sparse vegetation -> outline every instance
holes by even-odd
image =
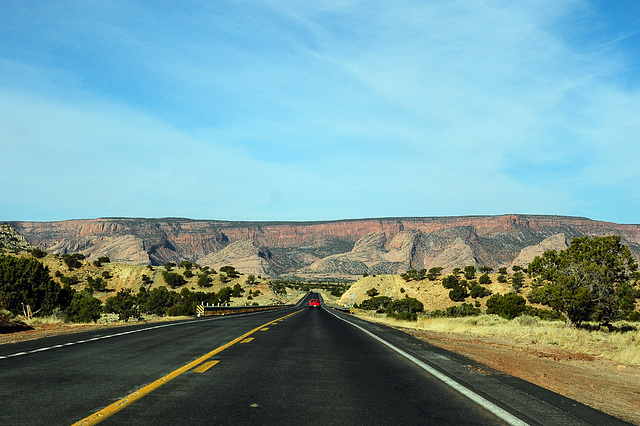
[[[617,320],[627,318],[634,311],[636,299],[640,296],[638,288],[638,267],[628,247],[622,244],[620,236],[596,237],[588,237],[574,238],[567,249],[559,252],[547,251],[541,256],[536,257],[528,266],[528,273],[534,277],[534,287],[529,296],[529,300],[549,306],[563,314],[569,324],[577,325],[590,320],[597,321],[606,326]]]
[[[386,312],[388,316],[401,320],[417,321],[417,314],[424,311],[424,307],[423,303],[414,298],[406,297],[405,298],[393,301],[387,305]]]
[[[175,272],[170,272],[165,270],[161,273],[166,284],[172,288],[176,288],[182,286],[186,284],[185,278],[181,275]]]
[[[513,319],[520,315],[525,310],[526,301],[523,297],[512,293],[502,295],[496,294],[491,296],[487,301],[487,314],[495,314],[507,319]]]

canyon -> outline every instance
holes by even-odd
[[[290,275],[314,277],[353,277],[365,274],[390,274],[403,272],[409,269],[426,269],[437,266],[447,271],[456,267],[473,266],[507,267],[515,265],[525,266],[537,255],[549,249],[563,250],[573,238],[586,235],[593,236],[619,235],[636,258],[640,260],[640,225],[619,224],[576,217],[575,216],[512,215],[359,219],[309,222],[242,222],[172,218],[107,218],[41,222],[5,221],[3,229],[13,228],[30,245],[54,254],[82,253],[90,260],[106,255],[114,262],[143,265],[147,264],[158,265],[186,260],[215,268],[230,264],[243,273],[273,277]]]

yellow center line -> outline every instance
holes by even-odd
[[[285,316],[269,322],[262,325],[225,344],[159,379],[119,400],[87,417],[73,424],[72,426],[89,425],[95,425],[157,389],[168,382],[202,363],[208,359],[237,343],[265,327],[272,324],[276,321],[289,317],[302,311],[296,311]]]
[[[251,337],[243,339],[240,343],[247,343],[251,342],[254,338]]]
[[[269,330],[269,327],[264,327],[266,328],[263,328],[259,331],[265,331]]]
[[[218,363],[219,363],[219,360],[215,360],[213,361],[209,361],[202,364],[193,369],[193,372],[199,373],[203,373]]]

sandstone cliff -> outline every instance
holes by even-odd
[[[0,224],[0,249],[19,250],[30,250],[34,248],[34,247],[30,245],[24,236],[15,231],[13,227],[9,225]]]
[[[448,269],[470,265],[498,267],[512,265],[514,261],[523,262],[540,249],[526,249],[540,245],[545,239],[563,233],[566,240],[585,235],[620,235],[636,257],[640,259],[640,225],[623,225],[574,217],[523,215],[366,219],[319,222],[233,222],[209,220],[112,218],[55,222],[12,222],[8,223],[34,246],[56,254],[82,252],[90,259],[107,254],[114,262],[161,265],[167,262],[213,260],[229,264],[244,272],[239,264],[247,264],[247,273],[270,275],[297,273],[339,275],[353,275],[402,272],[410,268],[420,269],[440,266]],[[246,246],[241,250],[233,247],[226,252],[222,251],[241,241],[253,241],[253,248]],[[225,257],[215,260],[218,253]]]
[[[218,252],[211,253],[199,259],[198,262],[201,266],[208,266],[217,270],[224,266],[229,265],[246,274],[253,274],[259,276],[269,276],[276,275],[277,271],[277,267],[271,260],[272,256],[268,249],[258,246],[253,240],[242,240],[233,243]]]

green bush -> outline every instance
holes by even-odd
[[[172,288],[176,288],[186,284],[186,281],[183,276],[175,272],[163,271],[162,274],[164,280],[166,284],[170,286]]]
[[[413,321],[417,320],[417,313],[424,312],[424,307],[423,303],[414,298],[405,297],[404,299],[395,300],[390,303],[389,304],[386,309],[388,316],[403,320],[409,320]]]
[[[464,301],[469,295],[469,294],[466,288],[460,285],[457,285],[453,287],[453,288],[449,293],[449,297],[452,301],[459,302]]]
[[[107,312],[118,314],[120,320],[126,322],[131,318],[135,318],[139,320],[142,318],[140,311],[137,297],[133,295],[130,289],[121,289],[115,296],[109,297],[106,301],[104,309]]]
[[[470,294],[472,298],[479,298],[489,296],[492,294],[492,291],[483,286],[476,284],[471,287]]]
[[[141,313],[158,315],[159,316],[163,316],[167,314],[167,310],[172,306],[178,303],[181,297],[175,292],[169,291],[166,287],[162,286],[146,291],[141,288],[137,296]]]
[[[197,285],[204,288],[210,287],[214,284],[212,284],[213,279],[208,275],[206,273],[198,274],[198,278]]]
[[[60,285],[51,279],[48,268],[34,258],[6,256],[0,256],[0,307],[10,311],[15,314],[28,314],[28,305],[33,313],[40,312],[41,315],[50,315],[56,308],[65,309],[70,301],[70,296],[64,292]]]
[[[379,295],[379,291],[374,287],[366,291],[367,296],[371,297],[369,298]]]
[[[47,254],[46,252],[40,249],[36,248],[35,248],[30,252],[36,259],[44,258]]]
[[[449,275],[445,277],[444,277],[442,281],[442,284],[444,288],[451,289],[458,285],[459,281],[456,275]]]
[[[481,284],[488,285],[486,284],[491,284],[491,279],[487,273],[483,274],[479,277],[478,282]]]
[[[241,297],[244,291],[240,285],[236,283],[233,288],[232,292],[231,297]]]
[[[464,275],[467,280],[470,280],[475,278],[476,270],[477,269],[473,266],[465,266],[464,271]]]
[[[237,278],[240,276],[238,271],[236,271],[234,267],[230,266],[224,266],[220,268],[220,271],[225,273],[229,278]]]
[[[63,256],[63,260],[64,262],[67,266],[70,271],[81,267],[82,265],[80,261],[85,259],[85,256],[81,254],[77,253],[76,254],[66,255]]]
[[[106,288],[106,283],[103,279],[99,277],[95,278],[88,276],[87,279],[87,283],[89,288],[93,291],[104,291]]]
[[[481,314],[481,309],[475,308],[469,303],[464,303],[458,306],[452,306],[445,309],[444,311],[440,310],[431,311],[430,316],[435,317],[458,317],[475,316]]]
[[[490,297],[487,301],[486,305],[488,314],[496,314],[506,319],[512,319],[522,314],[525,308],[526,301],[523,297],[513,293],[509,293],[504,295],[496,294]]]
[[[387,306],[391,303],[392,299],[386,296],[375,296],[365,300],[359,305],[359,309],[368,310],[376,310],[376,312],[381,313],[387,312],[386,311]]]
[[[88,291],[84,290],[80,292],[74,292],[69,306],[64,311],[65,320],[69,322],[78,322],[83,323],[92,322],[96,322],[100,319],[102,310],[102,303],[91,295]]]
[[[522,312],[521,315],[527,315],[533,317],[537,317],[544,320],[549,320],[553,321],[558,320],[564,320],[564,316],[560,313],[556,311],[545,309],[541,309],[537,308],[527,305]]]

